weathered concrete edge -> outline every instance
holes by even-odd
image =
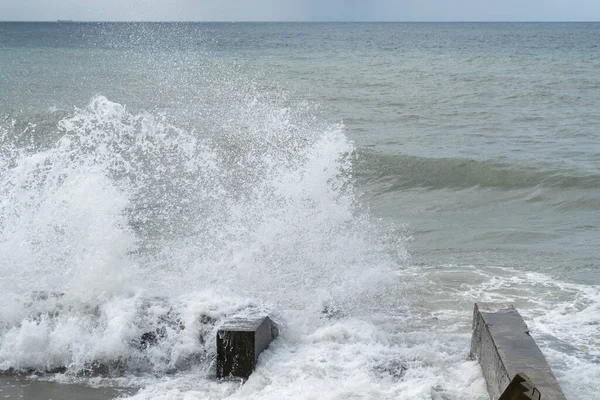
[[[478,359],[492,400],[497,400],[504,391],[516,373],[522,372],[528,375],[542,394],[542,400],[567,400],[544,357],[534,340],[529,334],[527,326],[514,306],[500,303],[475,303],[473,319],[473,334],[471,344],[471,356]]]
[[[473,315],[473,330],[470,354],[473,359],[477,359],[480,363],[490,397],[494,400],[498,399],[511,380],[501,359],[496,349],[492,335],[489,329],[479,311],[479,303],[475,303]],[[514,306],[506,306],[498,304],[498,306],[510,309]]]

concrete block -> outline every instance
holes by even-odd
[[[534,340],[529,334],[527,326],[518,311],[511,305],[496,303],[476,303],[474,308],[473,327],[473,332],[471,344],[471,356],[479,360],[491,399],[498,400],[515,376],[520,373],[526,374],[541,394],[541,400],[566,400],[564,395],[546,360]]]
[[[278,330],[276,324],[267,316],[263,317],[244,319],[237,318],[226,321],[218,331],[216,340],[217,348],[217,357],[216,370],[217,378],[236,377],[247,379],[253,371],[256,365],[259,356],[278,335]]]
[[[501,396],[498,400],[541,400],[541,394],[526,375],[522,373],[518,373],[513,379]]]

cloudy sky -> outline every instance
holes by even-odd
[[[414,21],[590,21],[600,21],[600,0],[0,0],[0,20],[53,20],[62,19],[85,20],[139,20],[250,21],[261,20],[296,21],[308,20],[361,21],[375,20]]]

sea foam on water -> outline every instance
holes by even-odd
[[[569,398],[595,400],[600,382],[596,237],[598,204],[597,121],[597,26],[593,24],[269,24],[143,23],[3,24],[0,86],[7,89],[0,110],[0,370],[53,372],[23,379],[63,390],[56,382],[129,388],[135,399],[275,398],[364,399],[489,399],[478,364],[468,358],[473,301],[515,302]],[[270,314],[281,326],[282,335],[261,355],[257,369],[246,383],[214,381],[215,333],[224,318],[258,312]],[[408,262],[403,222],[416,237]]]
[[[390,295],[405,255],[401,242],[386,240],[386,232],[373,223],[367,210],[359,204],[352,177],[352,145],[339,125],[325,125],[301,111],[293,111],[268,98],[243,99],[221,127],[211,127],[216,136],[181,129],[150,113],[131,114],[124,106],[98,95],[87,107],[60,121],[56,143],[42,147],[26,136],[43,133],[4,128],[2,159],[2,194],[0,252],[7,272],[2,289],[0,365],[3,370],[58,372],[60,377],[106,376],[122,384],[145,387],[138,396],[156,396],[166,387],[217,394],[234,390],[232,384],[218,385],[210,379],[216,329],[226,316],[259,311],[269,312],[286,328],[279,342],[262,359],[284,358],[283,364],[291,362],[297,350],[306,366],[316,362],[315,357],[339,364],[337,349],[345,346],[359,358],[354,363],[374,363],[390,340],[371,323],[359,318]],[[269,385],[252,379],[238,394],[244,396],[270,391]],[[356,390],[363,384],[351,376],[356,365],[349,362],[340,372]],[[170,373],[187,373],[203,382],[199,386],[170,379]],[[319,381],[339,367],[330,368],[304,378]],[[290,373],[301,374],[304,363],[291,365]],[[335,376],[323,388],[337,383]],[[368,382],[371,369],[361,379]]]
[[[0,369],[15,371],[56,372],[43,378],[57,381],[140,388],[134,399],[221,398],[314,398],[487,399],[487,392],[477,363],[467,358],[469,331],[451,312],[437,320],[419,310],[419,302],[443,301],[437,293],[424,298],[425,277],[435,277],[423,267],[406,269],[406,251],[402,240],[390,234],[390,227],[372,217],[360,200],[353,178],[354,147],[341,126],[322,123],[305,109],[284,106],[279,98],[241,96],[232,106],[231,116],[206,132],[181,129],[162,115],[129,112],[125,106],[99,96],[58,123],[55,143],[38,144],[34,127],[17,132],[12,124],[2,127],[0,235],[0,251],[5,272],[0,305]],[[282,335],[262,354],[257,370],[245,384],[214,381],[215,332],[226,317],[257,312],[270,313],[282,327]],[[462,295],[467,308],[472,301],[496,295],[492,288],[465,277],[468,288]],[[581,370],[581,358],[553,351],[552,342],[545,350],[556,364],[571,363],[559,377]],[[542,332],[553,323],[534,313],[533,324]],[[529,283],[530,278],[510,278],[511,285]],[[588,384],[593,385],[595,371],[589,369]]]

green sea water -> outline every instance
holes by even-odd
[[[518,306],[569,398],[592,399],[600,386],[600,256],[597,251],[600,226],[600,23],[0,23],[0,288],[0,369],[43,370],[65,364],[69,371],[50,382],[130,388],[137,398],[343,398],[486,399],[485,386],[477,365],[467,358],[473,301],[510,301]],[[288,333],[268,353],[256,376],[243,387],[211,380],[212,345],[203,345],[193,339],[215,328],[193,325],[198,315],[210,312],[218,320],[251,303],[277,314]],[[194,327],[186,333],[176,331],[149,355],[132,344],[150,323],[158,323],[169,309]],[[96,358],[127,361],[124,375],[96,382],[77,379],[77,374]],[[344,310],[342,320],[322,320],[320,310],[326,302]],[[64,300],[31,302],[33,290],[65,293]],[[116,396],[115,392],[91,389],[87,398]],[[400,360],[409,372],[400,378],[391,361]],[[147,299],[164,298],[170,306]]]

